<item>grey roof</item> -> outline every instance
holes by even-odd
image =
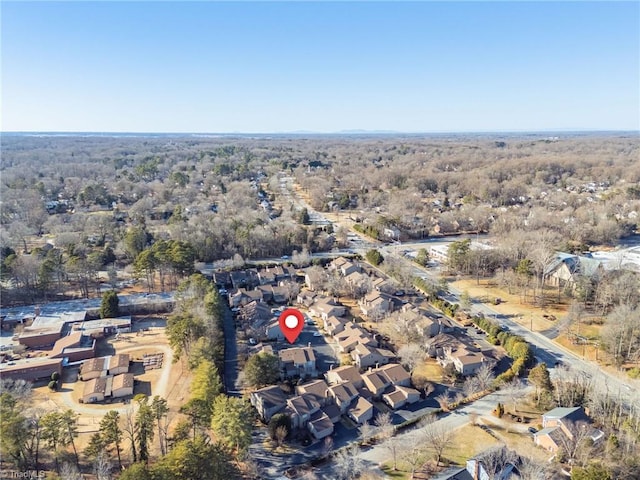
[[[569,420],[574,422],[582,420],[588,421],[589,419],[585,413],[582,407],[557,407],[543,415],[544,418],[549,419]]]

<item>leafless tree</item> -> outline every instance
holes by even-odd
[[[350,480],[359,476],[363,466],[363,462],[358,445],[352,445],[337,452],[334,458],[336,471],[339,479],[346,480]]]
[[[110,480],[112,477],[111,473],[113,469],[113,466],[110,460],[108,455],[105,451],[101,451],[96,457],[93,464],[93,470],[97,480]]]
[[[83,477],[78,468],[74,463],[68,462],[64,462],[60,469],[60,477],[64,480],[83,480]]]
[[[517,460],[518,457],[515,451],[510,450],[505,446],[500,446],[489,449],[476,457],[476,460],[481,462],[490,480],[497,480],[501,477],[501,473],[507,464],[514,464]]]
[[[593,390],[593,382],[589,375],[579,370],[575,370],[569,367],[563,366],[555,369],[555,375],[553,379],[555,402],[559,407],[571,407],[585,403]]]
[[[425,354],[420,345],[413,343],[401,346],[397,353],[401,360],[401,363],[409,369],[409,373],[412,374],[416,367],[424,360]]]
[[[413,480],[416,472],[426,461],[428,457],[426,447],[426,445],[411,438],[405,437],[401,440],[400,457],[410,468],[410,479]]]
[[[299,268],[308,266],[311,262],[311,256],[309,255],[309,251],[304,247],[301,252],[294,251],[292,255],[292,261],[293,265]]]
[[[602,340],[607,350],[613,357],[616,364],[620,365],[628,361],[636,361],[640,359],[640,324],[637,320],[639,309],[622,304],[613,311],[608,317],[604,328],[602,332]]]
[[[375,430],[374,426],[367,422],[364,422],[360,427],[360,435],[363,442],[366,443],[375,435]]]
[[[420,436],[424,439],[429,448],[433,451],[437,465],[439,465],[445,450],[452,444],[454,436],[452,431],[445,426],[442,422],[438,422],[434,416],[430,416],[423,420],[419,425]]]
[[[478,385],[479,391],[485,391],[491,387],[495,378],[492,367],[489,363],[485,363],[478,369],[474,377]]]
[[[563,431],[561,435],[558,435],[560,446],[567,460],[571,464],[584,464],[587,458],[591,448],[591,444],[588,440],[592,431],[592,427],[586,422],[578,421],[580,422],[568,422],[564,425],[569,433]]]
[[[517,407],[518,403],[522,398],[524,392],[526,388],[526,386],[519,378],[515,378],[503,386],[503,389],[512,403],[515,414],[517,411]]]

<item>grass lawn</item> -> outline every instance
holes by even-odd
[[[525,455],[537,461],[544,462],[548,461],[550,454],[542,449],[535,446],[531,435],[513,431],[510,431],[509,427],[502,424],[498,424],[492,421],[492,419],[484,418],[483,423],[491,428],[492,432],[509,448]]]
[[[391,463],[386,463],[381,466],[381,470],[385,473],[388,478],[402,480],[411,478],[409,472],[405,472],[400,470],[394,471]],[[401,468],[400,462],[397,467]]]
[[[440,382],[442,378],[443,370],[441,366],[433,359],[428,359],[416,366],[413,372],[413,376],[425,377],[432,382]]]
[[[451,463],[457,465],[464,466],[467,460],[479,453],[499,443],[496,439],[477,426],[473,425],[467,425],[455,430],[454,441],[451,447],[444,451],[444,457]]]

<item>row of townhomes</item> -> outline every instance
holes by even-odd
[[[289,396],[277,385],[260,389],[251,393],[251,401],[263,422],[267,422],[277,413],[286,413],[291,417],[294,428],[307,429],[315,439],[321,439],[333,433],[334,425],[344,417],[358,425],[371,421],[374,416],[374,402],[382,401],[392,409],[397,409],[420,400],[420,393],[412,387],[409,373],[397,362],[395,352],[380,347],[378,335],[372,333],[348,318],[348,309],[335,299],[319,293],[308,275],[305,279],[306,288],[301,289],[296,298],[298,305],[321,325],[337,352],[351,357],[353,365],[345,365],[322,372],[316,368],[314,350],[310,346],[284,349],[278,352],[282,378],[299,378],[311,380],[295,386],[295,394]],[[360,266],[344,258],[339,258],[330,263],[327,269],[337,271],[348,283],[353,281],[355,285],[371,284],[372,288],[370,293],[360,300],[359,307],[364,316],[370,316],[373,312],[386,314],[402,306],[392,295],[377,289],[383,287],[394,288],[383,280],[363,273]],[[269,339],[282,339],[275,319],[265,327],[264,336]],[[272,351],[267,344],[260,351]]]
[[[333,427],[344,415],[357,424],[362,424],[371,420],[374,415],[373,400],[382,400],[394,409],[419,400],[420,396],[418,391],[410,387],[410,376],[400,364],[389,364],[376,368],[371,368],[362,374],[357,367],[352,365],[344,366],[329,370],[322,379],[317,379],[297,386],[293,396],[288,396],[278,385],[266,387],[251,393],[251,403],[256,409],[261,419],[266,423],[277,413],[287,413],[291,418],[293,428],[307,429],[317,439],[321,439],[333,433]],[[292,368],[305,369],[309,358],[313,358],[312,349],[307,347],[289,349],[279,352],[282,364],[290,364]],[[305,353],[287,351],[287,350],[312,350]],[[297,367],[294,360],[288,359],[299,357]]]

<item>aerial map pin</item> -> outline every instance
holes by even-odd
[[[304,326],[304,316],[299,310],[292,308],[288,308],[281,313],[279,317],[279,326],[286,339],[293,344],[298,337]]]

